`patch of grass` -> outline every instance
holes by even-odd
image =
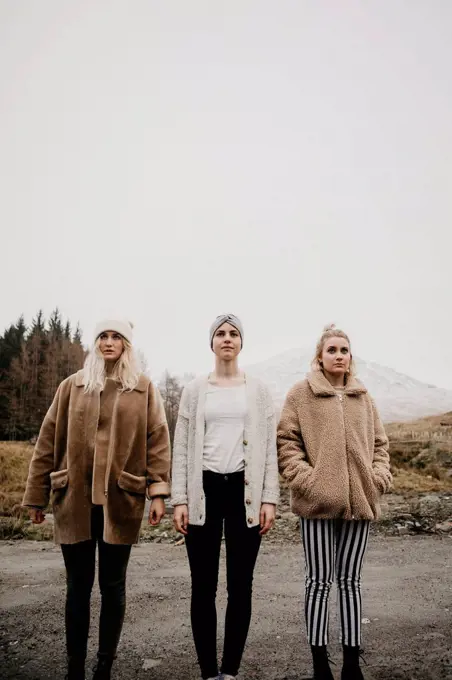
[[[452,452],[452,413],[418,420],[414,423],[397,423],[386,427],[390,438],[390,448],[394,479],[394,492],[409,495],[419,493],[440,492],[444,491],[452,492],[452,478],[449,465],[449,452]],[[9,539],[51,540],[53,535],[53,525],[49,522],[39,525],[33,525],[28,519],[28,513],[21,505],[27,477],[29,465],[33,452],[33,446],[25,442],[0,442],[0,540]],[[159,528],[147,525],[146,517],[142,527],[141,537],[143,541],[172,542],[180,540],[180,536],[173,530],[171,518],[166,517]]]
[[[140,540],[146,542],[155,542],[159,543],[162,542],[166,543],[169,542],[174,543],[181,539],[181,535],[177,533],[173,526],[172,517],[164,517],[159,526],[155,527],[148,524],[146,516],[144,517],[140,533]]]
[[[19,517],[23,515],[24,511],[20,506],[22,501],[30,462],[33,452],[33,446],[24,442],[0,442],[0,516],[15,516]]]
[[[435,478],[433,474],[422,474],[412,469],[396,467],[392,469],[394,480],[393,492],[398,493],[404,493],[411,492],[422,493],[448,491],[452,491],[452,478],[447,478],[444,476],[440,479]],[[440,472],[444,475],[443,471]]]
[[[53,525],[49,523],[44,523],[40,525],[34,525],[28,520],[22,517],[0,517],[0,540],[15,540],[24,539],[40,541],[49,541],[53,539]]]
[[[386,426],[386,430],[389,438],[391,462],[395,472],[394,477],[396,491],[416,491],[420,492],[439,491],[452,491],[452,411],[441,415],[428,417],[405,423],[393,423]]]
[[[385,428],[387,433],[390,438],[399,439],[409,439],[417,436],[420,437],[425,435],[427,439],[431,439],[435,435],[439,436],[452,437],[452,411],[435,416],[430,416],[407,422],[400,422],[385,424]]]

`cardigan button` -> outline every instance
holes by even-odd
[[[243,440],[243,445],[246,446],[248,445],[248,441],[247,440]]]
[[[245,485],[249,485],[249,480],[245,479]]]
[[[247,505],[250,505],[251,503],[251,501],[248,497],[245,502],[246,502]]]
[[[254,518],[250,517],[248,519],[248,524],[252,524],[253,523],[253,519]]]

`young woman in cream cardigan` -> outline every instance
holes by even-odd
[[[339,593],[341,636],[344,658],[341,680],[364,680],[359,665],[361,634],[361,570],[368,540],[370,521],[378,518],[380,511],[379,496],[390,488],[391,480],[387,438],[375,405],[363,384],[355,378],[349,338],[344,332],[329,326],[319,339],[311,373],[289,391],[283,409],[278,429],[279,468],[291,491],[292,510],[301,517],[301,528],[306,564],[305,614],[309,640],[313,657],[315,680],[333,680],[327,653],[328,631],[328,599],[333,578],[336,577]]]
[[[251,614],[253,572],[262,537],[273,526],[279,493],[276,447],[276,429],[274,408],[268,389],[259,381],[240,372],[237,359],[243,344],[243,329],[240,321],[235,315],[220,315],[213,323],[210,330],[210,344],[215,356],[215,369],[209,376],[194,380],[183,390],[173,449],[172,498],[175,528],[185,536],[192,582],[191,619],[195,645],[203,679],[233,680],[238,672],[248,632]],[[220,677],[217,659],[217,617],[215,605],[221,542],[224,529],[225,534],[228,601],[226,615],[224,645]]]

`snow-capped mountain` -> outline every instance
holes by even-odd
[[[452,391],[426,384],[373,362],[367,362],[355,357],[357,376],[365,385],[376,402],[382,418],[385,422],[398,421],[406,421],[425,416],[437,414],[452,410]],[[269,386],[278,409],[282,406],[285,395],[292,385],[305,377],[310,368],[312,354],[300,349],[293,349],[278,355],[266,361],[247,367],[246,371],[259,378]]]

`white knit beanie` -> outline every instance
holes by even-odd
[[[101,334],[106,331],[114,331],[120,334],[132,344],[133,338],[133,325],[129,322],[125,320],[112,319],[108,319],[100,322],[96,325],[95,330],[95,334],[94,340],[96,341]]]

